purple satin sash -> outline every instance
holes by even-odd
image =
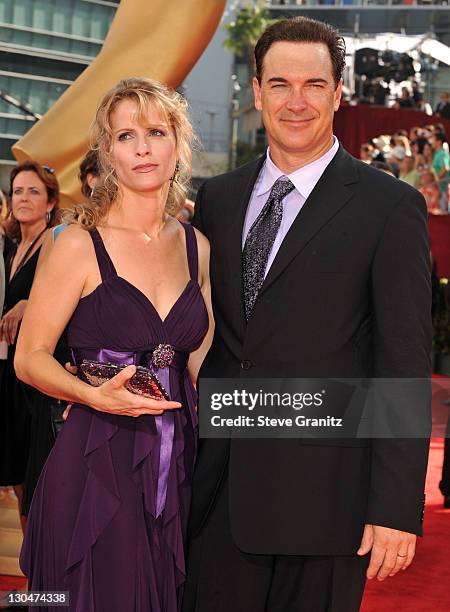
[[[188,353],[176,351],[170,367],[156,368],[151,360],[154,347],[140,351],[117,351],[103,348],[99,349],[71,348],[72,364],[79,366],[84,359],[92,360],[119,365],[140,365],[148,368],[155,372],[170,398],[172,396],[170,385],[170,368],[182,371],[186,368]],[[160,443],[156,505],[156,518],[161,514],[165,506],[167,491],[167,485],[173,446],[174,430],[174,416],[171,410],[154,417],[158,436]],[[139,423],[137,423],[136,431],[138,436]]]
[[[109,363],[117,365],[128,365],[132,364],[147,367],[158,373],[159,368],[155,367],[152,361],[152,354],[155,347],[151,347],[143,350],[135,351],[119,351],[102,348],[71,348],[72,361],[74,365],[78,365],[85,359],[96,360],[105,363]],[[170,367],[182,372],[187,364],[188,353],[176,350]]]

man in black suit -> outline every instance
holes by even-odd
[[[216,328],[213,343],[200,374],[200,395],[202,378],[354,378],[427,378],[430,374],[430,271],[425,202],[415,189],[352,158],[332,135],[332,121],[340,102],[345,54],[344,42],[333,27],[303,17],[278,22],[265,31],[256,46],[255,106],[262,114],[270,145],[266,156],[228,174],[208,180],[198,193],[194,223],[210,240],[212,293]],[[184,604],[185,612],[351,612],[359,609],[366,577],[382,580],[411,565],[421,524],[428,445],[427,439],[202,439],[194,478],[190,525],[191,536]],[[423,413],[428,420],[429,405],[424,401]]]
[[[450,119],[450,96],[449,92],[442,92],[440,96],[440,101],[437,105],[435,110],[435,114],[439,115],[442,119]]]

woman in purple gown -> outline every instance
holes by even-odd
[[[211,339],[211,316],[208,271],[209,247],[206,239],[189,225],[183,225],[172,217],[185,197],[190,172],[192,131],[182,96],[154,81],[135,78],[122,81],[104,97],[97,112],[93,138],[97,145],[102,177],[90,203],[75,208],[70,226],[58,237],[34,284],[17,348],[16,369],[20,378],[48,394],[74,403],[41,475],[32,503],[20,561],[32,591],[69,591],[71,612],[177,612],[180,608],[185,573],[184,550],[191,481],[197,441],[196,393],[193,384]],[[66,326],[75,365],[86,359],[129,365],[112,379],[95,388],[64,370],[51,356],[58,339]],[[168,392],[171,401],[154,400],[130,393],[124,386],[134,373],[136,364],[153,368]]]

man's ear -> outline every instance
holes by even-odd
[[[261,96],[261,88],[258,80],[255,76],[252,83],[253,85],[254,99],[254,103],[256,110],[262,111]]]
[[[340,80],[336,88],[334,96],[334,110],[336,113],[339,108],[342,94],[342,92],[343,82],[344,81]]]

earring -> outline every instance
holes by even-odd
[[[49,211],[47,211],[46,216],[46,220],[47,226],[50,222],[51,218],[51,212]]]
[[[176,162],[174,173],[172,177],[171,176],[170,185],[172,186],[175,181],[176,183],[178,178],[180,167],[178,159]]]

